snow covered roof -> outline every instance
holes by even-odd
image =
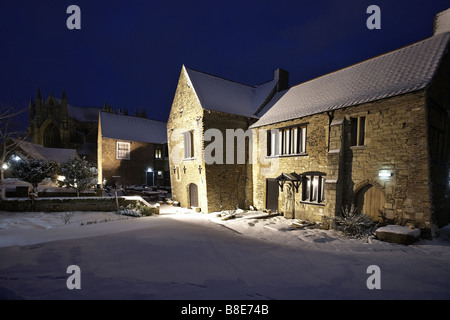
[[[189,80],[200,101],[201,104],[204,109],[212,110],[252,117],[256,117],[258,110],[273,93],[276,88],[279,80],[275,78],[273,80],[257,86],[252,86],[243,84],[191,69],[187,68],[183,66]]]
[[[75,149],[54,148],[50,148],[27,141],[18,141],[17,143],[18,149],[14,152],[22,157],[21,158],[45,160],[55,161],[61,163],[67,162],[74,157],[77,153]],[[12,139],[16,141],[16,139]]]
[[[449,47],[450,33],[442,33],[421,41],[323,76],[293,87],[286,91],[282,97],[254,124],[253,128],[306,116],[381,99],[414,91],[425,88],[432,80],[443,56]]]
[[[162,144],[167,143],[167,133],[166,122],[131,116],[121,115],[105,112],[100,112],[100,117],[101,133],[103,137],[114,139],[132,141],[153,143]]]

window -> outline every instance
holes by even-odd
[[[351,118],[351,146],[362,146],[364,145],[365,135],[365,116],[355,118]]]
[[[116,159],[123,160],[129,160],[130,158],[130,143],[126,142],[117,142],[116,147]]]
[[[325,179],[323,174],[315,173],[309,174],[303,174],[302,183],[302,201],[316,203],[322,203],[325,201],[324,182]]]
[[[306,151],[306,126],[298,126],[292,127],[278,129],[267,130],[267,156],[293,155],[304,154]]]
[[[190,159],[194,157],[194,152],[193,135],[193,131],[183,132],[184,138],[184,158],[186,159]]]
[[[155,148],[155,159],[161,159],[162,157],[162,152],[161,148]]]

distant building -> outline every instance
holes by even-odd
[[[56,98],[51,94],[44,101],[38,88],[35,100],[31,99],[28,107],[29,115],[28,137],[33,143],[52,148],[65,148],[76,149],[79,155],[92,163],[96,163],[96,147],[97,135],[98,113],[103,107],[75,107],[69,104],[64,90],[61,100]]]
[[[97,150],[98,168],[98,183],[111,186],[117,182],[123,186],[139,185],[160,187],[165,186],[170,186],[170,176],[167,145],[167,139],[166,122],[152,120],[142,117],[138,117],[114,114],[109,112],[100,112],[98,116],[98,146]]]

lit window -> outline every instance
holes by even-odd
[[[323,203],[325,200],[324,184],[325,178],[324,180],[324,175],[318,173],[314,173],[308,174],[303,174],[302,183],[302,201],[308,202],[319,203]]]
[[[297,126],[293,127],[279,129],[273,129],[267,131],[267,156],[293,155],[302,154],[306,153],[306,126]]]
[[[116,149],[116,159],[123,160],[129,160],[130,158],[130,143],[126,142],[117,142]]]
[[[155,159],[161,159],[162,157],[162,150],[160,148],[156,148],[155,151]]]

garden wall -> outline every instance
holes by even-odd
[[[0,201],[0,211],[21,212],[29,211],[46,212],[80,211],[117,211],[116,199],[113,197],[80,197],[78,198],[41,198],[33,201],[28,199],[5,199]],[[118,202],[119,206],[126,206],[130,204],[134,205],[139,202],[149,205],[141,197],[133,196],[131,197],[118,197]],[[159,207],[155,207],[155,214],[159,214]]]

